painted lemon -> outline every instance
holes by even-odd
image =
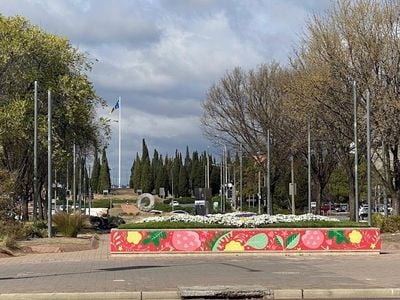
[[[362,235],[360,231],[356,230],[352,230],[350,234],[349,235],[350,242],[356,244],[360,243],[362,239]]]
[[[244,246],[239,242],[233,240],[229,242],[225,245],[223,252],[224,251],[244,251]]]
[[[127,237],[127,241],[130,243],[137,245],[141,241],[142,237],[141,233],[137,231],[132,231],[134,232],[128,232]]]

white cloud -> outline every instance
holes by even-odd
[[[123,166],[129,169],[135,152],[140,151],[142,137],[162,153],[173,153],[176,148],[182,149],[187,144],[193,147],[201,147],[208,142],[202,137],[199,125],[200,105],[210,85],[217,80],[227,71],[239,66],[245,69],[253,68],[262,63],[273,60],[285,62],[294,42],[305,26],[305,20],[315,7],[318,13],[328,7],[329,1],[311,0],[253,1],[213,0],[169,0],[139,1],[121,0],[112,2],[108,0],[18,0],[8,1],[0,0],[0,11],[5,15],[23,15],[47,31],[69,37],[74,45],[89,53],[92,59],[98,59],[90,76],[98,93],[112,105],[118,95],[124,98],[123,131]],[[116,166],[118,149],[116,123],[112,125],[114,134],[109,147],[109,158],[112,168]]]

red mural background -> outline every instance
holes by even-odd
[[[381,247],[380,230],[376,228],[324,228],[274,229],[225,229],[149,230],[126,230],[112,229],[110,236],[110,249],[112,253],[175,252],[276,252],[286,251],[291,252],[318,251],[379,251]]]

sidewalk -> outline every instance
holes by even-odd
[[[108,235],[102,235],[98,249],[76,252],[56,253],[29,255],[20,257],[0,259],[0,299],[88,299],[168,299],[179,299],[178,291],[198,290],[200,293],[202,288],[212,286],[233,291],[239,287],[244,289],[257,287],[265,292],[265,297],[272,299],[290,298],[294,299],[329,298],[363,298],[367,296],[378,299],[389,297],[400,299],[399,283],[400,279],[400,250],[387,250],[386,254],[376,255],[291,255],[293,256],[247,254],[243,255],[230,254],[214,255],[145,255],[118,257],[111,257],[108,252]]]

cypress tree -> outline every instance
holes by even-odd
[[[141,160],[138,153],[136,153],[136,158],[134,162],[134,166],[133,175],[132,181],[133,187],[136,193],[136,190],[141,188]]]
[[[189,190],[188,175],[185,166],[181,166],[179,173],[179,179],[178,188],[179,196],[183,196],[184,197],[189,195]]]
[[[108,190],[111,188],[110,171],[107,157],[106,152],[106,148],[103,149],[102,159],[102,163],[100,168],[100,172],[98,188],[99,191]]]
[[[142,145],[142,152],[141,173],[141,188],[144,193],[148,193],[152,192],[153,188],[152,179],[152,175],[150,162],[148,150],[147,146],[144,139],[143,138]]]
[[[101,166],[100,163],[100,159],[98,158],[97,151],[95,154],[94,164],[93,162],[93,168],[91,176],[90,185],[91,183],[91,189],[93,193],[98,193],[99,191],[98,187],[99,185],[100,170]]]

